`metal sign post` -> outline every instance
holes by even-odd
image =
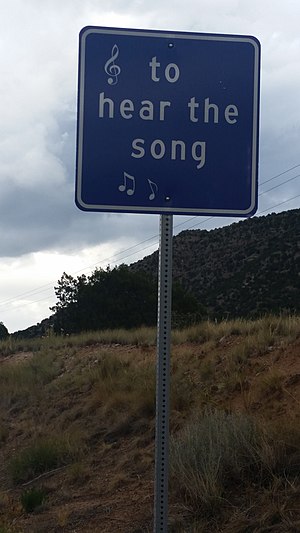
[[[173,215],[160,215],[160,222],[159,274],[158,283],[158,324],[157,347],[156,402],[156,427],[155,458],[155,494],[154,517],[154,533],[163,533],[167,532],[168,509],[168,483],[169,429],[169,400],[170,378],[170,357],[171,323],[172,279],[172,251]]]

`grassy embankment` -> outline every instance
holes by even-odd
[[[0,451],[2,458],[0,474],[0,533],[59,531],[151,531],[153,488],[153,448],[155,417],[155,329],[143,328],[135,331],[106,331],[67,337],[51,337],[27,341],[6,340],[0,343]],[[299,425],[300,403],[300,317],[269,317],[254,322],[238,320],[216,324],[208,322],[173,332],[171,398],[170,493],[170,532],[212,532],[276,531],[291,532],[300,530],[300,430]]]

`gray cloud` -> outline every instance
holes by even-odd
[[[300,2],[287,0],[284,4],[278,0],[226,0],[187,0],[183,5],[181,0],[151,0],[114,0],[102,2],[98,0],[42,0],[11,0],[0,5],[0,69],[1,73],[0,96],[0,224],[0,257],[16,257],[34,252],[50,250],[66,251],[79,250],[99,243],[136,243],[158,232],[158,217],[143,215],[127,215],[104,213],[83,213],[76,208],[74,202],[74,180],[78,37],[80,29],[87,25],[100,25],[243,34],[252,34],[260,39],[262,46],[260,167],[260,182],[268,179],[300,162],[299,147],[300,121],[300,41],[299,36]],[[260,197],[259,210],[263,211],[300,193],[300,180],[296,179]],[[297,169],[261,188],[261,192],[298,174]],[[298,207],[300,197],[282,206],[279,210]],[[216,220],[208,224],[224,224],[227,220]],[[179,216],[174,225],[188,219]]]

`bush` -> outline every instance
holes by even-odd
[[[9,333],[7,329],[3,323],[4,322],[0,322],[0,340],[3,340],[7,338],[8,336],[9,338]]]
[[[171,439],[170,447],[171,455],[170,471],[172,483],[178,487],[186,502],[198,508],[211,512],[219,506],[227,489],[232,485],[241,484],[247,479],[266,473],[267,464],[263,464],[263,452],[265,444],[264,437],[262,433],[250,418],[244,415],[230,414],[220,411],[207,410],[202,417],[198,417],[191,421],[181,433]]]
[[[19,452],[10,462],[10,470],[12,478],[15,483],[26,481],[40,474],[70,463],[78,456],[80,445],[69,437],[64,435],[60,437],[51,437],[38,439],[29,447]]]
[[[40,390],[41,386],[50,382],[61,372],[61,362],[56,359],[54,355],[45,353],[33,354],[33,357],[16,364],[3,365],[0,369],[0,386],[1,390],[0,405],[6,407],[10,407],[12,403],[18,400],[24,400],[32,395],[34,391]]]
[[[42,489],[35,488],[31,488],[31,489],[24,491],[21,495],[21,502],[22,506],[25,511],[25,512],[30,513],[32,512],[44,502],[45,498],[45,491]]]

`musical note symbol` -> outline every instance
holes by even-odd
[[[116,60],[119,54],[119,49],[117,45],[115,44],[112,48],[111,55],[110,59],[105,63],[104,69],[106,73],[109,77],[107,81],[110,85],[114,85],[117,84],[118,80],[118,76],[119,76],[121,72],[121,68],[117,65],[115,64],[115,60]]]
[[[118,189],[122,192],[126,191],[127,195],[131,196],[132,195],[134,194],[135,190],[135,178],[125,172],[123,173],[124,183],[120,185],[119,185]]]
[[[150,201],[154,200],[158,191],[158,187],[156,183],[155,183],[149,179],[147,179],[149,186],[151,190],[151,194],[149,195],[149,199]]]

